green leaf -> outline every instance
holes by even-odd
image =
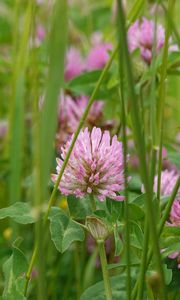
[[[13,262],[12,266],[13,270],[13,275],[14,273],[15,278],[19,278],[18,277],[23,275],[24,273],[28,268],[28,263],[24,254],[19,248],[15,247],[13,247]]]
[[[168,247],[168,248],[163,251],[162,255],[164,258],[168,256],[174,252],[179,251],[180,251],[180,242],[176,243],[174,243]]]
[[[180,169],[180,153],[178,152],[168,152],[168,157],[170,161]]]
[[[13,252],[10,258],[4,263],[3,267],[3,271],[5,279],[4,289],[3,294],[3,300],[16,300],[16,299],[20,300],[24,300],[26,299],[23,294],[24,293],[25,281],[25,271],[26,273],[28,267],[28,263],[23,253],[19,248],[15,247],[13,247]]]
[[[115,248],[115,256],[116,256],[120,255],[123,249],[123,244],[118,231],[117,228],[114,228],[114,232]]]
[[[17,202],[11,206],[4,208],[0,209],[0,220],[9,217],[11,218],[18,223],[23,224],[30,224],[35,222],[35,219],[32,213],[32,210],[28,203],[21,202]]]
[[[133,230],[133,232],[136,237],[139,244],[140,245],[143,247],[143,241],[144,237],[143,236],[143,232],[140,226],[135,222],[134,221],[132,226],[131,226]]]
[[[65,88],[68,89],[69,89],[76,95],[80,95],[84,94],[87,95],[91,95],[99,78],[101,74],[102,70],[93,70],[95,71],[87,72],[86,72],[75,78],[70,81]],[[103,84],[99,90],[96,96],[96,99],[109,99],[109,96],[111,96],[112,91],[108,91],[105,87],[104,89],[106,83],[109,76],[108,72],[103,80]]]
[[[50,222],[50,226],[51,238],[57,250],[62,253],[68,249],[71,244],[75,241],[83,241],[85,237],[84,231],[83,230],[81,226],[75,222],[64,213],[64,211],[59,208],[55,207],[52,207],[49,217]]]
[[[163,230],[163,231],[162,235],[165,236],[175,236],[180,237],[180,227],[178,226],[165,226]]]
[[[130,234],[130,243],[131,247],[135,247],[134,248],[142,250],[142,243],[140,243],[135,234]]]
[[[110,278],[110,280],[112,291],[113,300],[120,300],[118,299],[124,300],[126,299],[125,282],[125,276],[123,275],[117,275],[119,276],[114,276]],[[84,292],[81,296],[80,300],[91,300],[89,299],[98,300],[106,300],[105,292],[104,289],[104,285],[103,281],[100,281],[92,286],[86,290]]]
[[[73,88],[75,86],[80,86],[84,85],[93,84],[91,83],[95,84],[99,78],[99,75],[100,77],[102,71],[100,70],[93,70],[95,71],[87,72],[86,72],[77,77],[73,79],[69,82],[68,87]]]
[[[143,218],[144,217],[144,213],[142,209],[137,205],[133,203],[130,203],[129,206],[129,218],[132,220],[138,220]]]
[[[13,286],[13,289],[11,293],[9,295],[9,293],[1,298],[3,299],[1,300],[18,300],[16,299],[21,300],[26,300],[26,299],[23,294],[19,292],[16,288],[16,286]]]
[[[144,204],[146,200],[146,193],[136,196],[134,199],[133,198],[131,202],[132,202],[137,205],[140,206],[144,206]]]
[[[120,263],[108,264],[108,269],[111,270],[109,269],[123,268],[127,266],[127,264],[126,259],[124,254],[121,258],[121,259]],[[141,262],[140,261],[137,257],[133,256],[132,255],[131,260],[130,266],[133,267],[139,266]]]
[[[178,68],[180,61],[180,52],[178,51],[172,51],[174,52],[170,52],[168,56],[168,63],[171,64],[169,65],[174,67],[177,66]]]
[[[77,199],[76,197],[72,196],[68,196],[67,200],[70,214],[71,217],[75,219],[80,220],[85,219],[88,214],[89,216],[92,212],[91,205],[89,198],[89,197],[81,199],[79,198]]]
[[[120,201],[121,202],[117,201],[113,201],[112,199],[106,198],[106,205],[107,209],[111,216],[113,221],[115,222],[119,219],[120,220],[122,220],[123,215],[124,211],[124,203]]]
[[[165,277],[165,281],[166,285],[170,284],[170,283],[172,279],[172,270],[167,268],[167,265],[165,264],[163,264],[163,268]]]

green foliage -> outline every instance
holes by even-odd
[[[33,214],[33,212],[29,204],[28,203],[20,202],[16,202],[11,206],[4,208],[0,209],[0,220],[8,217],[12,219],[16,222],[22,224],[30,224],[35,222],[35,218]]]
[[[43,198],[47,191],[47,183],[49,179],[52,158],[54,149],[53,148],[53,144],[56,126],[57,122],[56,117],[55,118],[58,105],[59,93],[63,85],[64,81],[64,60],[66,48],[67,36],[67,1],[56,1],[51,22],[52,22],[50,36],[48,52],[49,56],[49,65],[48,76],[46,84],[46,92],[44,101],[44,105],[40,121],[40,137],[39,135],[40,143],[40,157],[38,158],[40,163],[41,177],[41,187]],[[60,26],[64,30],[56,30]]]
[[[86,217],[92,213],[91,204],[88,196],[84,198],[77,198],[73,196],[68,196],[67,199],[69,211],[70,215],[72,219],[80,220],[84,220]]]
[[[91,95],[101,74],[101,70],[93,70],[95,71],[86,72],[74,78],[68,83],[67,83],[65,87],[66,89],[71,91],[72,92],[76,95],[80,95],[84,94],[85,95]],[[112,89],[110,90],[106,88],[106,85],[111,75],[110,72],[108,72],[105,77],[103,81],[103,83],[98,92],[96,96],[96,99],[107,100],[109,99],[110,95],[112,95]],[[114,87],[115,86],[111,87],[114,88]]]
[[[144,216],[144,211],[137,205],[133,203],[129,204],[129,218],[132,220],[138,220],[143,218]]]
[[[52,207],[49,217],[50,222],[50,226],[51,238],[57,250],[62,253],[68,249],[73,242],[78,241],[83,241],[85,237],[84,232],[84,231],[80,225],[75,222],[69,217],[64,213],[64,211],[59,208],[56,207]]]
[[[26,273],[28,267],[28,263],[22,251],[14,245],[13,247],[13,251],[11,257],[4,263],[3,267],[3,271],[5,279],[4,289],[2,299],[5,300],[24,300],[26,299],[23,294],[24,294],[25,282],[25,271]]]
[[[113,300],[116,300],[120,299],[124,300],[126,299],[125,286],[125,276],[123,275],[117,275],[119,276],[114,276],[110,278],[110,281],[112,290]],[[81,296],[80,300],[87,300],[91,299],[96,300],[105,300],[106,298],[104,289],[104,285],[103,281],[100,281],[86,290]]]
[[[114,235],[115,247],[115,251],[114,255],[117,256],[118,256],[122,253],[123,247],[123,243],[120,237],[119,232],[116,227],[115,229],[114,227]]]
[[[163,267],[164,268],[165,280],[166,285],[170,284],[170,283],[172,280],[172,270],[170,269],[168,269],[167,265],[164,264]]]
[[[168,157],[171,162],[179,169],[180,169],[180,153],[178,152],[169,151],[168,153]]]

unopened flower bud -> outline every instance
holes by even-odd
[[[105,241],[109,235],[109,231],[108,227],[102,220],[98,218],[93,216],[90,216],[86,218],[86,225],[93,238],[97,241]]]
[[[153,271],[147,278],[147,282],[149,286],[153,292],[154,294],[158,295],[158,293],[160,289],[161,285],[161,281],[160,276],[157,272]]]

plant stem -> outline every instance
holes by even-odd
[[[92,192],[89,196],[91,203],[92,211],[94,212],[96,209],[96,202],[93,194]]]
[[[161,184],[161,179],[162,159],[162,154],[163,138],[164,118],[165,95],[165,89],[166,81],[165,83],[167,73],[168,55],[169,39],[171,30],[170,29],[169,19],[168,19],[166,15],[166,25],[165,40],[163,54],[161,70],[160,86],[159,91],[159,99],[157,109],[157,129],[159,133],[159,150],[158,169],[158,173],[157,194],[157,198],[159,206],[160,206],[160,202]],[[172,12],[174,4],[174,0],[169,0],[168,3],[168,13],[169,11],[171,16]]]
[[[109,274],[107,268],[107,262],[105,250],[104,243],[104,241],[98,241],[98,247],[100,258],[102,271],[104,284],[105,291],[106,297],[107,300],[112,300],[112,293],[110,283]]]
[[[119,56],[118,54],[119,60],[119,74],[120,78],[121,106],[121,120],[122,124],[123,142],[123,157],[124,171],[125,191],[125,232],[126,252],[126,261],[127,265],[126,272],[127,270],[126,282],[127,300],[131,300],[131,265],[130,252],[131,254],[130,247],[130,234],[129,213],[128,192],[128,179],[127,181],[128,176],[127,155],[127,147],[126,126],[126,111],[125,107],[124,90],[124,81],[123,79],[124,67],[123,63],[124,59],[123,55],[124,54],[119,51]],[[119,36],[119,46],[121,42]],[[119,26],[119,21],[118,19],[117,25]]]
[[[78,244],[76,241],[75,245],[74,256],[74,265],[75,273],[76,287],[77,299],[80,299],[81,291],[82,287],[81,282],[81,271],[80,264],[81,266],[80,262],[81,262],[79,250]]]
[[[177,42],[180,49],[180,36],[178,31],[176,27],[173,19],[171,15],[170,17],[170,15],[164,4],[164,2],[163,4],[161,0],[160,6],[161,5],[165,13],[167,18],[168,18],[170,24],[175,37],[176,37]]]
[[[36,243],[33,254],[31,258],[28,270],[26,274],[26,282],[25,287],[24,294],[26,297],[27,293],[28,286],[30,279],[32,270],[37,254],[38,248]]]
[[[140,273],[139,276],[139,280],[138,293],[137,300],[142,300],[143,298],[144,285],[144,281],[146,269],[147,254],[148,248],[149,234],[149,230],[148,217],[147,219],[146,217],[145,222],[144,238],[143,249],[141,263]]]

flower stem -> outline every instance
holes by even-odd
[[[168,56],[169,39],[171,30],[169,20],[166,15],[166,26],[165,39],[163,55],[162,61],[161,72],[160,82],[159,89],[159,100],[157,104],[157,127],[159,134],[159,148],[158,169],[158,174],[157,195],[157,199],[160,207],[160,201],[161,183],[161,179],[162,159],[162,154],[163,140],[164,120],[164,113],[165,99],[166,79],[167,74]],[[174,0],[169,0],[168,3],[168,11],[172,16],[172,13],[174,5]]]
[[[128,188],[128,175],[127,154],[127,147],[126,126],[126,111],[125,107],[124,90],[124,84],[123,79],[124,67],[123,63],[124,59],[123,60],[123,55],[124,54],[119,51],[119,66],[120,86],[120,90],[121,110],[122,134],[123,148],[123,154],[124,174],[124,179],[125,185],[124,183],[125,189],[125,233],[126,253],[126,261],[127,265],[126,272],[127,276],[126,277],[126,282],[127,300],[131,300],[131,260],[130,253],[131,255],[130,246],[130,230],[129,209]],[[119,21],[118,24],[119,26]]]
[[[142,300],[143,298],[144,284],[144,280],[146,269],[147,253],[148,249],[149,233],[149,228],[148,219],[146,216],[145,223],[145,227],[144,238],[143,249],[141,262],[141,266],[140,270],[139,279],[138,293],[137,300]]]
[[[33,255],[32,255],[28,270],[26,274],[26,281],[25,285],[24,294],[26,297],[27,293],[28,286],[30,279],[32,270],[37,254],[37,252],[38,248],[36,243],[34,250]]]
[[[92,210],[94,212],[96,209],[96,202],[93,194],[92,192],[89,196],[90,198]]]
[[[102,271],[104,284],[105,291],[106,297],[107,300],[112,300],[112,293],[111,289],[109,276],[107,268],[107,262],[105,250],[104,243],[104,241],[98,241],[98,247],[100,258]]]

